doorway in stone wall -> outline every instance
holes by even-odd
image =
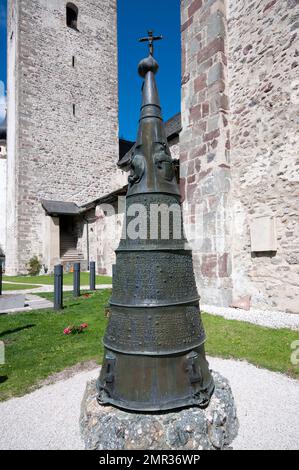
[[[74,217],[70,216],[64,216],[60,218],[60,256],[62,263],[73,262],[80,261],[83,257],[81,253],[79,253],[77,248],[78,242],[78,235],[75,221]]]

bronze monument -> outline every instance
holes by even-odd
[[[179,187],[176,180],[173,163],[164,128],[155,77],[159,66],[153,56],[153,41],[159,39],[149,32],[149,37],[141,40],[149,40],[150,55],[139,63],[138,72],[144,80],[142,88],[142,102],[137,141],[125,164],[130,168],[129,184],[126,200],[126,229],[133,219],[132,205],[143,205],[148,223],[146,237],[133,239],[128,236],[122,239],[116,253],[116,264],[113,279],[113,292],[110,301],[111,313],[104,339],[105,353],[100,376],[97,382],[99,404],[110,404],[120,408],[137,411],[158,411],[193,406],[206,407],[214,390],[214,383],[206,361],[204,347],[205,335],[200,314],[199,301],[193,270],[192,253],[183,234],[182,222],[177,221],[175,214],[181,214],[181,203]],[[169,238],[162,235],[160,218],[156,228],[152,226],[151,211],[152,205],[169,210]],[[176,234],[179,222],[182,235],[179,239]],[[153,231],[158,235],[153,238]]]

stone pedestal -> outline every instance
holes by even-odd
[[[215,383],[215,392],[208,407],[204,410],[194,407],[173,412],[155,413],[136,413],[124,411],[110,406],[100,406],[97,402],[95,381],[88,382],[81,407],[80,425],[81,433],[85,443],[85,448],[89,450],[200,450],[227,449],[237,435],[238,429],[238,423],[234,401],[231,389],[227,380],[217,373],[213,372]]]

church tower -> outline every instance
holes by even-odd
[[[8,71],[8,122],[6,266],[7,274],[27,273],[28,260],[35,255],[42,259],[52,251],[52,260],[59,257],[59,241],[55,235],[59,234],[59,219],[46,214],[42,204],[44,200],[73,204],[79,207],[119,187],[123,175],[115,170],[118,157],[118,103],[117,80],[117,23],[116,0],[75,0],[71,3],[63,0],[8,0],[8,35],[7,39]]]

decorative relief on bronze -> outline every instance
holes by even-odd
[[[133,155],[130,166],[130,174],[128,178],[129,184],[132,185],[140,182],[144,174],[145,170],[145,160],[143,155],[138,152],[139,150],[137,146],[136,151],[137,152]]]
[[[188,303],[198,299],[198,295],[193,271],[192,254],[186,251],[178,252],[157,251],[154,257],[151,251],[137,251],[133,252],[118,252],[115,272],[113,293],[110,304],[138,306],[169,305],[179,303]]]
[[[199,311],[199,304],[190,306],[141,309],[137,308],[132,311],[123,307],[113,307],[109,323],[104,340],[105,347],[125,353],[162,354],[175,353],[199,346],[205,341],[205,335]]]

